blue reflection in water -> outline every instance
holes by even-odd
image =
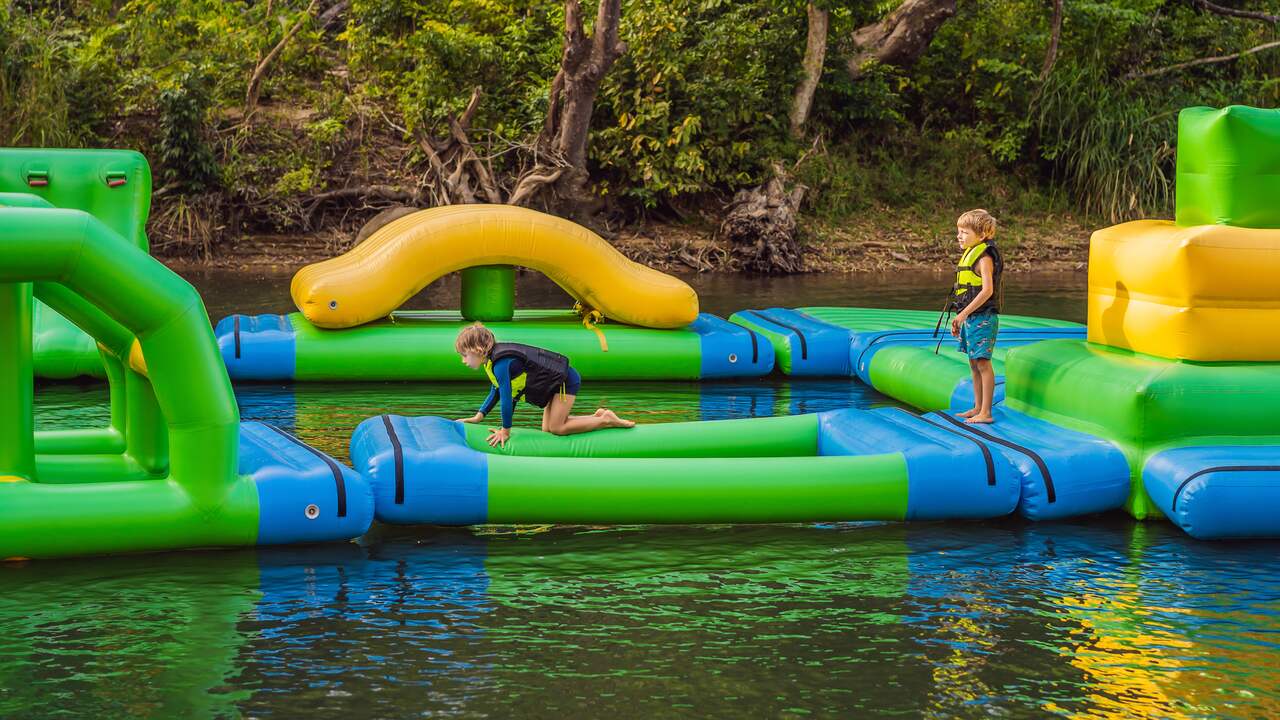
[[[467,531],[445,532],[424,536],[384,539],[373,544],[260,550],[259,556],[261,596],[252,613],[239,627],[252,637],[241,660],[246,669],[242,679],[256,687],[255,704],[274,705],[273,695],[295,703],[300,684],[317,692],[307,701],[310,711],[347,707],[351,698],[368,693],[370,681],[414,693],[430,691],[437,705],[461,707],[474,691],[468,687],[484,681],[483,664],[466,650],[483,634],[492,605],[487,594],[489,580],[484,567],[485,543]]]

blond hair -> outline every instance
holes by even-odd
[[[485,355],[492,349],[496,342],[494,334],[480,322],[475,323],[462,329],[457,336],[455,343],[455,350],[460,354],[470,351]]]
[[[997,229],[997,221],[987,210],[978,208],[965,212],[957,219],[957,225],[973,231],[983,240],[988,240],[995,237]]]

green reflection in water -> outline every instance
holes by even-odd
[[[252,611],[260,594],[257,561],[252,551],[233,551],[71,560],[0,565],[0,628],[0,717],[208,717],[237,715],[235,704],[249,697],[249,691],[234,687],[239,670],[237,656],[245,639],[236,624]]]
[[[539,533],[492,528],[485,564],[495,609],[492,628],[484,637],[486,648],[510,660],[490,669],[496,681],[510,692],[512,705],[543,706],[552,714],[580,712],[585,703],[601,715],[665,714],[730,715],[747,709],[752,716],[778,717],[796,708],[879,707],[889,705],[894,688],[865,686],[857,677],[891,665],[918,676],[901,662],[912,631],[900,621],[909,578],[904,525],[713,527],[684,532],[649,529],[550,529]]]
[[[867,524],[661,528],[380,528],[361,543],[229,552],[198,552],[0,566],[0,717],[161,717],[403,717],[408,715],[619,717],[903,716],[908,717],[1271,717],[1280,709],[1274,664],[1280,600],[1273,564],[1277,545],[1196,543],[1169,526],[1113,517],[1065,523]]]

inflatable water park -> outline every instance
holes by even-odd
[[[1137,520],[1168,520],[1200,540],[1280,537],[1280,173],[1280,110],[1189,107],[1178,117],[1176,218],[1125,222],[1096,231],[1090,240],[1087,323],[1002,314],[995,354],[995,423],[970,425],[955,415],[974,399],[970,367],[935,312],[889,308],[817,307],[743,309],[724,318],[700,311],[697,293],[682,280],[628,260],[588,228],[530,209],[488,204],[422,209],[387,224],[345,254],[300,269],[289,287],[296,309],[286,314],[234,314],[212,326],[197,291],[146,252],[151,179],[145,158],[128,151],[0,150],[0,368],[0,557],[41,557],[195,547],[346,540],[365,534],[373,521],[404,525],[742,523],[853,521],[973,521],[1011,516],[1044,522],[1123,510]],[[752,380],[774,373],[866,384],[899,406],[755,418],[657,424],[563,436],[517,426],[505,446],[491,446],[484,426],[433,416],[378,415],[358,424],[350,441],[351,468],[270,424],[240,422],[232,382],[477,380],[453,349],[458,331],[480,320],[501,340],[544,347],[565,355],[585,380]],[[86,375],[106,378],[111,400],[109,427],[36,431],[33,384]],[[576,300],[574,308],[516,308],[516,267],[543,273]],[[423,288],[451,273],[461,273],[461,307],[426,311],[400,309]]]

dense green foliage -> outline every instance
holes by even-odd
[[[1046,0],[962,0],[921,61],[911,68],[873,67],[856,82],[845,71],[853,30],[882,16],[898,3],[825,0],[832,13],[830,48],[805,142],[788,137],[787,120],[806,40],[805,2],[793,0],[626,0],[621,35],[627,46],[597,96],[590,147],[595,187],[622,209],[687,208],[760,180],[774,159],[788,163],[813,187],[809,211],[831,219],[872,206],[947,205],[949,198],[1027,204],[1031,195],[1109,219],[1170,213],[1176,112],[1187,105],[1277,104],[1280,49],[1142,79],[1125,76],[1202,57],[1235,53],[1274,39],[1276,29],[1266,23],[1208,13],[1190,0],[1067,0],[1058,60],[1042,80],[1053,5]],[[543,127],[549,87],[560,62],[564,8],[559,0],[356,0],[323,28],[318,19],[332,1],[284,0],[245,2],[207,0],[20,0],[0,2],[0,139],[9,145],[126,146],[145,151],[174,196],[213,192],[247,209],[244,222],[267,228],[299,222],[308,195],[355,184],[412,185],[427,167],[416,140],[423,135],[442,137],[478,87],[483,93],[469,135],[502,173]],[[258,63],[300,20],[302,25],[264,72],[259,108],[246,119],[246,89]],[[1280,12],[1273,0],[1218,0],[1234,7]]]

